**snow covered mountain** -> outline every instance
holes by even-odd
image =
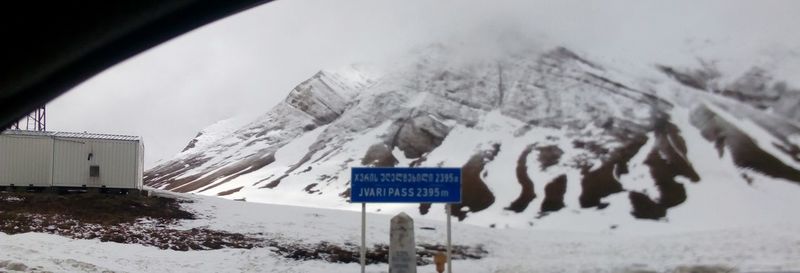
[[[523,50],[509,54],[467,58],[447,46],[433,45],[415,54],[412,60],[387,69],[352,67],[335,71],[321,71],[293,89],[285,100],[255,120],[235,119],[223,121],[204,129],[175,158],[146,171],[146,184],[156,188],[258,202],[344,209],[358,209],[348,202],[350,166],[454,166],[463,167],[463,203],[453,207],[453,215],[468,223],[496,227],[532,227],[567,229],[620,229],[636,227],[658,228],[726,226],[744,222],[781,221],[800,205],[800,90],[770,75],[770,71],[756,66],[743,75],[724,75],[707,64],[696,67],[673,67],[668,64],[648,66],[652,71],[629,73],[563,47]],[[430,204],[410,205],[369,205],[370,210],[385,212],[404,211],[413,215],[435,218],[444,217],[443,206]]]

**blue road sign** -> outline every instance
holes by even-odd
[[[461,168],[398,168],[358,167],[351,169],[351,202],[356,203],[461,203]]]

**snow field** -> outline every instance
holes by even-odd
[[[784,223],[763,225],[756,223],[746,227],[687,232],[672,232],[660,234],[640,235],[605,232],[580,232],[514,229],[495,229],[455,223],[453,227],[453,243],[465,245],[483,245],[490,255],[482,260],[454,261],[455,272],[476,273],[525,272],[619,272],[632,268],[662,271],[684,265],[724,265],[737,268],[742,271],[787,271],[800,269],[800,223]],[[74,240],[54,235],[28,233],[15,235],[0,234],[0,264],[7,261],[23,265],[29,269],[57,272],[268,272],[352,272],[358,270],[359,264],[335,264],[318,261],[297,261],[280,257],[266,247],[249,250],[231,249],[180,252],[136,245],[128,245],[96,240]],[[350,243],[359,245],[360,214],[354,212],[240,202],[181,193],[179,196],[195,201],[187,204],[191,210],[202,213],[202,219],[185,221],[176,228],[206,227],[246,233],[262,232],[267,236],[288,242],[313,243],[323,241],[339,244]],[[445,239],[444,222],[415,218],[417,243],[443,243]],[[369,213],[368,218],[367,244],[387,243],[390,215]],[[386,264],[368,265],[368,273],[388,272]],[[432,266],[422,266],[418,272],[434,272]],[[424,230],[419,227],[432,227],[436,230]]]

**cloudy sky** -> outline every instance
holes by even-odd
[[[333,69],[357,62],[385,63],[401,57],[411,49],[435,42],[485,45],[490,51],[510,41],[535,41],[550,45],[565,45],[585,54],[619,64],[665,62],[696,59],[692,55],[702,51],[729,59],[750,59],[768,48],[796,52],[800,37],[797,33],[799,1],[605,1],[415,0],[411,1],[365,0],[278,0],[218,21],[177,38],[109,69],[48,104],[48,129],[62,131],[83,131],[144,136],[146,146],[146,166],[178,153],[199,130],[219,120],[239,115],[256,115],[267,111],[278,102],[297,84],[321,69]]]

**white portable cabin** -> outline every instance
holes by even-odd
[[[0,186],[69,187],[99,187],[142,190],[144,145],[140,137],[130,136],[86,133],[46,132],[8,130],[0,134]]]

